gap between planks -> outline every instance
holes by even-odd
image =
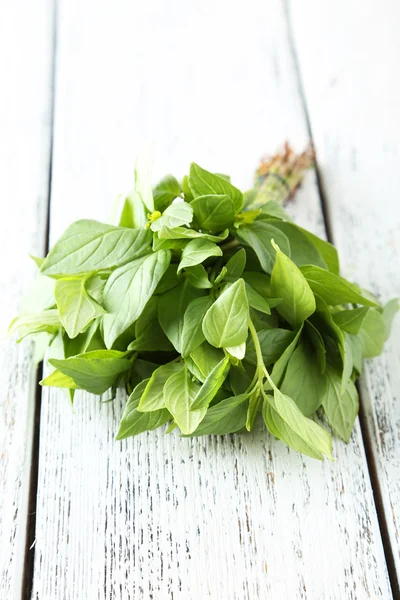
[[[42,388],[39,382],[44,378],[44,366],[43,362],[38,365],[36,375],[34,405],[33,435],[31,453],[31,464],[29,480],[29,489],[26,540],[22,586],[22,594],[23,600],[30,600],[32,595],[35,553],[36,527],[36,515],[40,446],[40,425],[42,398]],[[53,162],[54,132],[55,94],[56,64],[58,19],[58,0],[52,0],[53,13],[52,18],[51,45],[50,91],[50,143],[48,169],[48,178],[45,231],[44,236],[44,257],[50,250],[50,219]]]
[[[394,553],[390,539],[388,525],[383,503],[381,486],[379,480],[377,463],[373,450],[373,443],[368,431],[362,391],[358,381],[357,388],[360,400],[359,411],[359,419],[362,437],[366,456],[366,460],[373,493],[373,499],[378,519],[379,527],[393,596],[394,600],[400,600],[400,584],[397,576]],[[292,56],[298,84],[299,95],[303,108],[311,143],[314,145],[313,132],[302,79],[300,63],[293,32],[290,8],[290,0],[284,0],[284,9],[287,25],[288,43]],[[328,200],[322,182],[318,161],[318,156],[316,156],[315,163],[316,180],[327,238],[330,243],[334,244],[333,228],[330,219]]]

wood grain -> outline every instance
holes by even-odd
[[[400,180],[400,90],[398,29],[400,25],[400,4],[393,0],[386,0],[378,4],[359,0],[349,4],[341,0],[335,6],[310,0],[299,6],[292,2],[292,19],[313,135],[321,168],[334,240],[341,254],[344,273],[377,294],[383,302],[400,295],[400,204],[397,199]],[[369,435],[378,471],[378,476],[398,577],[400,573],[400,541],[399,537],[400,497],[400,318],[396,319],[391,338],[382,357],[367,362],[361,388]],[[321,64],[325,65],[316,82],[315,69]]]
[[[113,440],[126,398],[120,395],[114,403],[104,403],[86,394],[78,394],[74,415],[63,395],[48,389],[43,392],[34,584],[33,597],[39,599],[105,598],[158,600],[171,599],[338,599],[391,598],[390,590],[359,425],[348,446],[335,441],[335,463],[321,463],[299,456],[258,428],[250,435],[188,440],[157,431],[118,443]],[[84,217],[107,219],[113,197],[130,185],[134,156],[151,140],[159,141],[157,175],[170,171],[182,176],[192,159],[210,169],[233,174],[236,185],[248,187],[258,158],[288,138],[300,150],[309,140],[289,45],[285,17],[280,3],[251,0],[244,5],[225,1],[133,3],[123,0],[114,3],[61,1],[56,99],[51,237],[53,242],[71,220]],[[293,210],[300,223],[323,235],[323,223],[314,174],[310,173]]]
[[[24,563],[36,380],[36,370],[32,362],[32,350],[29,344],[15,345],[15,339],[3,339],[9,323],[16,315],[22,291],[31,280],[36,269],[27,253],[42,254],[45,246],[46,218],[51,129],[51,93],[50,84],[52,53],[52,33],[51,2],[44,0],[33,3],[23,0],[3,4],[0,22],[0,69],[2,80],[0,99],[0,173],[1,190],[0,211],[0,254],[1,260],[0,297],[0,553],[0,599],[21,598],[21,589],[24,572]]]

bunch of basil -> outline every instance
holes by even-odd
[[[213,174],[193,163],[181,184],[173,176],[167,176],[153,189],[137,169],[135,192],[125,200],[117,227],[86,219],[71,224],[43,260],[35,258],[40,271],[22,315],[12,322],[11,329],[20,331],[20,338],[31,335],[48,346],[49,363],[55,369],[41,384],[68,389],[72,399],[77,388],[99,395],[123,385],[130,393],[116,439],[122,439],[169,423],[168,432],[178,426],[184,436],[220,434],[251,430],[260,412],[269,431],[294,449],[315,458],[331,457],[332,436],[311,417],[321,408],[334,431],[348,442],[358,410],[358,396],[354,381],[362,370],[362,359],[380,354],[399,303],[394,299],[383,308],[375,297],[340,276],[337,252],[332,245],[294,224],[278,202],[267,197],[265,184],[245,194],[231,184],[228,176]]]

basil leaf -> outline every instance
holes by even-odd
[[[284,378],[280,388],[281,392],[286,395],[290,396],[305,416],[310,416],[319,408],[327,390],[327,379],[325,375],[321,374],[319,366],[315,360],[313,354],[303,342],[295,350],[289,360]]]
[[[193,436],[210,435],[223,435],[236,432],[244,428],[246,423],[248,394],[243,394],[238,396],[234,396],[226,399],[208,409],[205,416],[197,428],[191,435]]]
[[[153,296],[148,302],[135,324],[135,340],[128,345],[128,350],[140,352],[161,351],[174,351],[173,346],[165,335],[159,323],[158,314],[158,298]]]
[[[71,389],[75,390],[80,388],[79,387],[74,380],[70,376],[66,375],[58,370],[56,370],[44,379],[39,382],[41,386],[47,386],[63,388]]]
[[[167,381],[164,387],[164,401],[167,408],[172,415],[176,423],[183,434],[191,434],[198,426],[207,412],[207,408],[203,408],[198,410],[191,410],[192,403],[199,389],[198,385],[194,383],[189,375],[187,368],[185,368],[171,376]]]
[[[121,440],[141,433],[145,431],[153,430],[165,424],[171,417],[168,411],[165,409],[144,413],[137,410],[140,398],[148,380],[144,380],[134,390],[130,396],[125,407],[120,423],[118,432],[116,436],[116,440]]]
[[[80,388],[94,394],[100,395],[113,386],[119,374],[129,369],[131,364],[125,357],[125,353],[111,350],[97,350],[65,359],[49,359],[50,364],[63,373],[71,377]]]
[[[189,184],[189,176],[185,175],[182,180],[182,189],[184,196],[185,201],[190,203],[193,199],[194,198],[191,190]]]
[[[217,276],[214,281],[214,287],[218,286],[224,279],[227,272],[227,271],[226,267],[222,267],[222,268],[220,272]]]
[[[214,243],[204,239],[194,239],[188,243],[183,250],[181,260],[178,267],[178,273],[184,268],[197,265],[203,262],[208,258],[212,256],[222,256],[222,249]]]
[[[338,254],[336,249],[333,245],[310,232],[298,226],[297,225],[297,229],[303,233],[313,244],[317,249],[321,255],[329,270],[336,275],[339,275],[340,270]]]
[[[260,273],[251,271],[245,271],[242,278],[256,291],[264,298],[268,298],[271,296],[270,281],[270,277],[264,273]]]
[[[200,264],[185,269],[185,275],[189,284],[195,288],[200,289],[210,289],[214,286],[209,280],[208,274],[204,266]]]
[[[185,281],[184,283],[159,297],[158,312],[160,324],[165,334],[171,342],[176,350],[180,353],[182,348],[182,335],[184,323],[184,314],[191,301],[202,296],[202,292],[192,287]]]
[[[249,401],[246,419],[246,427],[247,431],[251,431],[254,425],[254,423],[258,413],[261,401],[261,396],[260,392],[257,388],[249,397]]]
[[[289,330],[277,328],[273,328],[271,329],[263,329],[257,332],[261,348],[264,364],[267,366],[277,361],[281,356],[285,350],[295,338],[295,332]],[[246,360],[251,364],[257,365],[257,360],[254,345],[252,340],[249,340],[246,353]]]
[[[171,256],[168,250],[150,254],[115,270],[108,280],[104,292],[104,306],[109,314],[104,315],[103,323],[105,344],[110,349],[116,339],[139,317],[170,263]]]
[[[369,306],[376,306],[376,303],[358,293],[353,284],[338,276],[317,266],[310,265],[301,267],[301,271],[307,280],[312,290],[317,294],[329,305],[333,306],[348,303],[357,303]]]
[[[342,379],[341,374],[328,365],[326,374],[327,376],[328,386],[322,401],[322,405],[328,421],[335,431],[345,442],[349,442],[354,424],[359,408],[359,402],[357,389],[352,381],[349,380],[344,390],[342,390]]]
[[[325,344],[323,338],[321,334],[318,330],[310,321],[305,321],[305,332],[310,343],[313,348],[315,355],[316,360],[321,373],[324,373],[326,368],[326,351]]]
[[[272,224],[283,233],[287,236],[290,246],[290,258],[297,266],[310,265],[310,264],[315,265],[327,270],[327,265],[321,253],[311,239],[304,233],[302,229],[296,226],[295,224],[283,221],[273,221]],[[279,241],[275,240],[279,246]]]
[[[242,248],[231,257],[226,264],[226,279],[229,281],[234,281],[239,278],[240,278],[245,268],[246,264],[246,251]]]
[[[143,228],[147,222],[147,213],[146,208],[137,192],[133,191],[130,195],[126,197],[123,203],[118,223],[119,227],[132,228]]]
[[[195,410],[203,408],[207,408],[224,382],[230,369],[230,362],[228,357],[224,357],[214,368],[208,375],[199,391],[197,392],[190,409]]]
[[[296,347],[302,331],[304,325],[302,325],[297,332],[294,338],[290,344],[286,348],[279,358],[275,363],[271,373],[271,378],[277,387],[280,385],[286,370],[289,361]]]
[[[31,314],[22,315],[14,319],[9,325],[8,334],[10,335],[17,331],[18,331],[19,335],[18,341],[20,341],[25,337],[31,334],[43,332],[54,334],[56,334],[61,324],[59,318],[58,311],[54,309],[47,310],[30,315]]]
[[[262,412],[264,421],[270,433],[293,449],[303,454],[319,460],[323,460],[323,454],[319,451],[316,450],[291,428],[278,414],[267,400],[264,400]],[[273,397],[267,396],[270,400]]]
[[[172,362],[161,366],[154,371],[143,390],[138,407],[138,410],[142,412],[149,412],[165,408],[163,392],[164,386],[169,377],[183,369],[183,364]]]
[[[202,238],[214,242],[219,242],[225,240],[229,234],[229,230],[227,229],[218,235],[212,235],[207,233],[199,232],[193,229],[189,229],[184,227],[176,227],[172,228],[168,226],[163,226],[158,233],[159,237],[165,239],[191,239]]]
[[[278,305],[277,310],[281,316],[287,320],[296,330],[316,309],[315,299],[312,291],[305,277],[296,265],[279,249],[277,249],[276,260],[271,276],[271,295],[282,298],[282,302]]]
[[[80,220],[69,226],[50,251],[41,267],[41,273],[50,276],[73,275],[113,268],[123,265],[135,259],[149,251],[149,247],[151,240],[151,232],[147,229],[131,229],[111,226],[92,220]]]
[[[207,341],[212,345],[218,348],[239,345],[246,341],[248,334],[248,328],[249,310],[244,280],[240,279],[225,290],[208,310],[203,321],[203,332]]]
[[[220,363],[224,356],[224,352],[212,346],[207,342],[203,342],[200,346],[195,349],[185,360],[185,362],[192,373],[199,381],[204,382],[205,380],[216,366]]]
[[[271,313],[270,307],[268,301],[257,292],[247,283],[245,285],[249,306],[257,310],[266,314],[270,315]]]
[[[367,307],[363,307],[350,310],[342,310],[337,312],[332,315],[335,322],[341,329],[346,331],[351,334],[356,335],[360,330],[366,316],[366,315],[370,309]]]
[[[156,185],[153,191],[154,208],[159,211],[163,212],[171,203],[176,197],[180,196],[181,192],[180,185],[176,178],[171,175],[167,175]]]
[[[275,261],[275,251],[271,244],[271,240],[275,241],[286,255],[290,257],[290,245],[287,236],[274,226],[266,222],[260,221],[256,221],[250,225],[242,226],[238,231],[238,237],[251,247],[255,252],[264,271],[269,274],[273,269]]]
[[[376,309],[372,309],[368,311],[363,322],[360,332],[363,343],[363,357],[370,358],[380,355],[383,351],[384,343],[386,340],[386,330],[384,317],[381,312]]]
[[[300,410],[292,399],[275,388],[273,396],[267,395],[268,400],[264,405],[269,404],[276,414],[272,413],[274,420],[274,435],[280,439],[283,437],[285,442],[294,449],[307,454],[305,447],[310,449],[313,456],[322,459],[325,455],[332,461],[332,442],[331,437],[328,432],[313,421],[302,414]],[[267,427],[271,417],[271,413],[263,409],[263,414]]]
[[[179,201],[169,206],[160,217],[151,223],[150,227],[153,232],[160,232],[164,227],[173,228],[179,227],[182,225],[189,225],[193,218],[193,210],[190,204],[183,201]],[[160,237],[164,237],[161,234]]]
[[[87,327],[91,321],[105,312],[103,308],[92,299],[88,294],[85,288],[85,277],[75,277],[73,278],[61,278],[56,281],[55,294],[60,320],[67,333],[69,338],[73,339]]]
[[[204,316],[212,302],[211,298],[208,296],[192,300],[186,309],[184,314],[182,334],[182,338],[181,351],[182,357],[186,357],[205,341],[205,338],[202,329],[202,324]]]
[[[235,217],[235,207],[233,201],[227,195],[203,195],[195,198],[191,203],[194,212],[194,216],[201,230],[206,230],[217,233],[232,225]]]
[[[395,298],[387,303],[384,307],[382,313],[385,324],[385,334],[387,340],[389,336],[392,324],[394,318],[400,308],[400,303],[399,299]]]
[[[85,288],[90,297],[96,302],[101,305],[103,301],[103,295],[104,289],[108,275],[107,277],[96,275],[94,275],[85,280]]]
[[[178,286],[182,282],[182,278],[178,277],[177,272],[177,265],[171,263],[166,270],[155,290],[154,294],[160,295]]]
[[[205,170],[195,163],[192,163],[190,167],[189,184],[194,197],[202,196],[211,194],[214,195],[227,195],[233,202],[236,214],[243,208],[244,200],[243,193],[225,179],[220,176]]]

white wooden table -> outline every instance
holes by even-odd
[[[62,0],[4,0],[0,22],[0,262],[0,316],[2,332],[17,309],[20,295],[35,271],[26,254],[42,254],[72,220],[86,217],[107,220],[115,195],[130,188],[134,157],[148,142],[157,141],[157,176],[169,172],[184,174],[191,160],[233,175],[234,183],[247,188],[259,158],[288,139],[300,151],[312,136],[317,151],[320,182],[310,172],[293,208],[297,221],[320,235],[329,233],[340,252],[344,273],[386,299],[400,294],[400,3],[396,0],[317,1],[237,0],[148,1]],[[122,600],[390,599],[399,598],[400,550],[398,525],[400,517],[400,318],[382,357],[368,362],[361,384],[362,412],[349,445],[334,441],[335,463],[321,463],[298,455],[260,430],[249,435],[189,440],[154,432],[117,443],[114,436],[125,398],[106,404],[84,393],[77,395],[75,415],[62,394],[50,389],[39,390],[30,345],[15,346],[12,339],[0,341],[0,599],[71,600],[117,599]]]

